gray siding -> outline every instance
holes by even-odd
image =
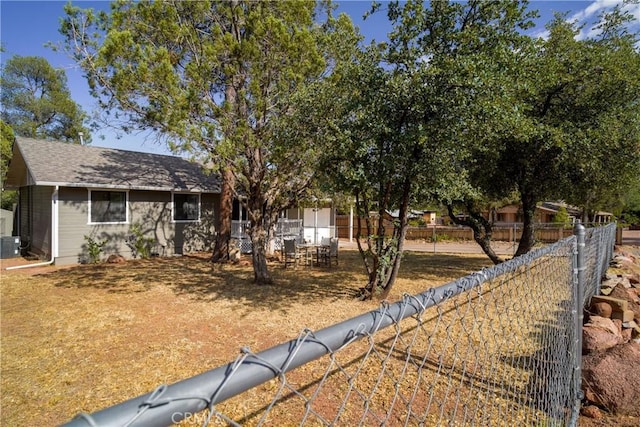
[[[29,210],[30,191],[30,187],[21,187],[19,191],[19,195],[18,208],[19,212],[18,219],[18,233],[21,238],[21,245],[26,247],[26,243],[30,241],[30,235],[31,226]]]
[[[51,208],[53,187],[40,187],[30,186],[20,188],[20,234],[22,245],[29,252],[40,256],[44,258],[49,258],[51,254]]]
[[[129,224],[89,224],[89,205],[88,201],[89,193],[87,189],[79,188],[60,188],[59,195],[58,257],[56,259],[56,264],[71,264],[81,262],[85,262],[89,260],[85,235],[97,241],[108,241],[103,248],[103,254],[120,254],[126,257],[131,257],[131,252],[124,242],[130,228]]]
[[[130,209],[129,215],[131,225],[137,227],[144,232],[145,237],[152,239],[161,245],[166,246],[169,250],[172,246],[171,244],[174,239],[174,233],[171,221],[171,193],[167,192],[139,191],[129,193]],[[169,254],[174,253],[171,250]]]
[[[201,218],[199,222],[178,223],[174,223],[175,229],[175,237],[174,244],[175,252],[179,254],[200,251],[207,251],[212,250],[215,239],[215,212],[217,212],[219,201],[219,196],[212,194],[201,194]]]
[[[156,242],[155,250],[161,255],[169,256],[194,251],[207,250],[211,248],[215,231],[214,213],[217,209],[219,195],[201,194],[201,222],[175,223],[171,221],[172,196],[170,192],[142,191],[129,191],[129,222],[125,224],[89,224],[88,200],[89,194],[87,189],[73,188],[61,188],[59,192],[59,252],[55,264],[67,264],[88,261],[88,256],[85,235],[95,240],[107,242],[103,249],[103,260],[113,253],[129,258],[133,257],[131,249],[127,244],[127,239],[131,235],[133,226],[139,228],[146,237]]]

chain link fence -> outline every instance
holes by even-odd
[[[584,305],[588,302],[590,297],[600,293],[600,283],[601,279],[605,274],[613,254],[614,243],[616,238],[616,227],[613,223],[611,226],[588,228],[585,231],[585,239],[584,254],[585,264],[584,268],[585,272],[584,285]]]
[[[240,425],[432,426],[439,425],[543,426],[576,425],[581,395],[580,384],[582,304],[597,291],[599,279],[611,257],[615,234],[615,224],[586,231],[579,225],[576,235],[506,262],[416,295],[408,295],[394,304],[383,303],[378,309],[315,332],[304,330],[298,338],[258,353],[244,347],[235,361],[199,375],[168,386],[161,386],[151,393],[89,415],[83,413],[66,425],[73,426],[101,426]]]

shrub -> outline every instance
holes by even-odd
[[[128,243],[132,250],[132,254],[135,259],[139,256],[144,259],[150,257],[154,239],[145,237],[143,232],[138,224],[134,224],[131,229],[131,234]]]
[[[90,263],[94,264],[100,262],[100,255],[102,251],[103,246],[107,243],[107,240],[99,241],[93,239],[92,237],[85,235],[84,238],[86,245]]]

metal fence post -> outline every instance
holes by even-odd
[[[584,318],[584,306],[585,270],[585,240],[586,232],[585,227],[579,223],[574,226],[574,234],[577,240],[576,248],[575,267],[576,296],[575,307],[575,347],[574,373],[575,401],[574,408],[570,425],[576,426],[581,403],[583,398],[582,385],[582,329]]]

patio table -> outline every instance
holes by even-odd
[[[320,257],[321,251],[329,250],[329,245],[324,245],[320,243],[301,243],[296,245],[297,247],[305,250],[305,264],[313,266],[314,258],[314,254],[315,256],[316,265]],[[315,248],[315,254],[313,253]]]

